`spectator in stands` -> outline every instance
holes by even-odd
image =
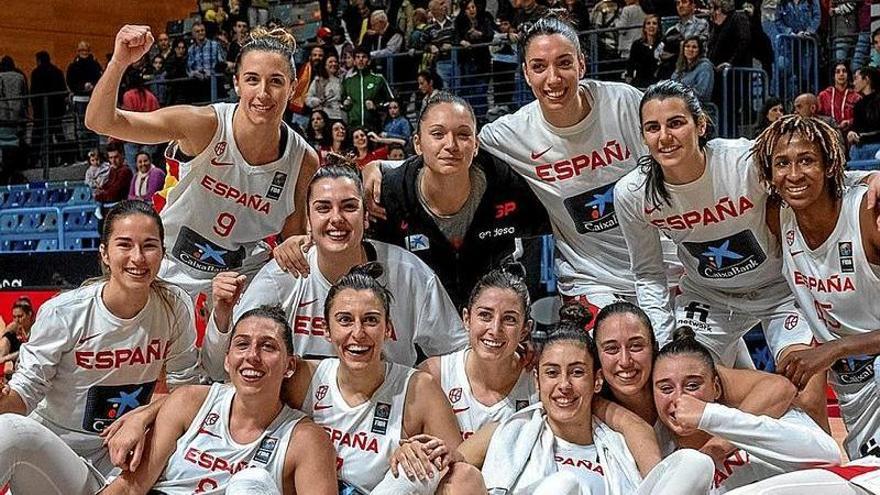
[[[727,67],[752,67],[751,39],[749,19],[746,14],[735,10],[734,0],[713,0],[711,4],[711,13],[712,27],[706,52],[709,59],[719,71]]]
[[[152,203],[153,194],[159,191],[163,188],[166,174],[163,170],[155,166],[152,162],[151,154],[143,150],[136,153],[136,161],[137,167],[130,184],[129,189],[128,199],[133,199],[140,200]]]
[[[233,34],[228,46],[226,59],[227,65],[227,72],[234,73],[235,69],[235,63],[238,59],[241,49],[247,41],[249,32],[247,21],[240,18],[233,23]]]
[[[695,36],[684,40],[676,69],[671,78],[692,88],[699,99],[706,102],[711,101],[714,84],[715,68],[712,62],[707,58],[702,38]]]
[[[322,146],[328,145],[331,140],[331,132],[330,127],[331,121],[327,114],[322,110],[312,110],[310,118],[305,130],[305,138],[308,143],[317,150]]]
[[[68,66],[66,77],[67,86],[71,92],[75,117],[75,135],[80,146],[95,147],[98,143],[97,136],[84,126],[84,114],[94,87],[102,73],[102,68],[93,55],[89,43],[81,40],[77,47],[75,60]]]
[[[331,124],[330,140],[329,145],[319,147],[319,157],[323,166],[326,162],[326,157],[328,153],[333,153],[345,156],[351,151],[351,140],[348,131],[348,127],[346,123],[342,121],[336,121]]]
[[[455,69],[451,56],[452,47],[457,44],[455,28],[453,19],[448,14],[448,5],[446,0],[431,0],[428,5],[432,19],[427,29],[428,37],[427,49],[432,56],[434,69],[447,87],[455,87],[456,78]]]
[[[165,65],[166,79],[172,81],[168,83],[167,101],[169,105],[181,104],[189,102],[189,81],[183,81],[187,77],[188,55],[186,40],[179,39],[174,42],[174,51],[165,61]]]
[[[855,72],[854,83],[854,88],[862,94],[862,98],[854,105],[853,114],[853,123],[851,129],[847,134],[847,140],[850,145],[850,160],[867,160],[874,159],[880,149],[880,92],[880,70],[873,67],[864,67]]]
[[[845,135],[835,121],[830,117],[818,114],[819,101],[816,95],[812,93],[802,93],[795,98],[793,102],[794,112],[804,118],[815,118],[824,122],[837,132],[842,149],[846,149],[846,140]]]
[[[560,6],[578,32],[588,31],[591,27],[590,17],[589,14],[590,8],[585,0],[563,0]]]
[[[854,104],[861,98],[861,94],[850,87],[849,69],[845,62],[840,61],[834,65],[833,84],[821,91],[818,96],[818,114],[832,118],[844,134],[848,131],[852,124]]]
[[[393,94],[389,85],[383,76],[372,72],[370,65],[370,50],[361,46],[355,49],[355,63],[356,73],[343,81],[342,86],[342,99],[344,108],[348,108],[348,123],[353,126],[365,126],[372,130],[382,130],[378,112],[378,107],[393,98]]]
[[[109,143],[107,150],[107,155],[110,166],[107,177],[104,183],[95,190],[94,195],[95,200],[99,203],[99,208],[100,214],[98,231],[103,233],[103,225],[104,219],[111,208],[119,202],[127,198],[133,174],[132,170],[125,163],[123,146],[119,141]]]
[[[110,171],[110,166],[104,156],[99,149],[95,148],[88,152],[88,161],[89,165],[85,173],[84,181],[91,189],[93,195],[106,181]]]
[[[151,49],[149,53],[149,57],[151,60],[158,56],[166,59],[172,55],[173,49],[169,35],[163,32],[158,35],[156,39],[156,43]]]
[[[645,88],[657,81],[656,75],[658,66],[655,54],[659,41],[660,20],[656,15],[646,15],[642,27],[642,37],[632,42],[629,53],[630,53],[625,74],[625,81],[639,88]]]
[[[513,25],[520,32],[524,24],[533,22],[547,15],[548,9],[545,5],[538,3],[537,0],[515,0],[510,3],[514,6],[513,21]]]
[[[771,36],[778,66],[785,70],[780,70],[781,77],[779,81],[781,96],[790,98],[800,91],[798,88],[809,88],[806,74],[810,74],[817,55],[811,44],[803,43],[798,40],[784,40],[776,36]],[[818,0],[779,0],[776,12],[775,25],[774,31],[781,35],[794,35],[800,38],[811,38],[816,40],[821,14]]]
[[[485,11],[485,0],[460,0],[460,11],[455,20],[456,38],[462,48],[458,52],[458,64],[461,74],[461,86],[458,93],[466,98],[478,114],[484,114],[488,106],[487,94],[488,90],[487,80],[491,69],[488,43],[492,41],[494,33],[494,19]]]
[[[168,105],[168,95],[166,79],[165,64],[164,58],[157,54],[152,60],[148,69],[143,75],[144,82],[148,84],[149,90],[155,95],[160,107]]]
[[[400,101],[395,98],[387,103],[387,117],[381,137],[401,139],[405,141],[409,139],[412,133],[412,128],[408,120],[403,114]]]
[[[342,81],[339,74],[340,66],[337,55],[330,53],[317,68],[316,75],[311,84],[305,100],[307,105],[314,110],[322,110],[331,120],[345,120],[347,116],[342,106]]]
[[[388,144],[388,160],[392,160],[396,161],[405,159],[407,155],[406,154],[403,146],[398,144]]]
[[[18,356],[18,351],[21,345],[27,342],[34,322],[34,311],[30,298],[26,296],[21,296],[13,303],[12,310],[12,322],[0,332],[0,383],[2,383],[7,372],[11,372]]]
[[[383,160],[388,158],[388,149],[387,145],[392,143],[401,145],[405,144],[405,140],[391,137],[383,137],[372,131],[363,127],[356,127],[352,133],[352,140],[354,152],[354,160],[360,168],[375,160]]]
[[[786,114],[784,103],[778,98],[774,97],[769,97],[764,103],[759,113],[759,120],[756,126],[753,138],[756,137],[766,128],[781,117]]]
[[[615,26],[618,30],[618,48],[620,59],[628,59],[630,56],[630,50],[634,41],[640,38],[639,26],[643,26],[646,16],[640,4],[640,0],[625,0],[625,4],[621,11],[619,16],[615,22]]]
[[[857,5],[870,3],[868,2],[857,2],[853,0],[822,0],[820,4],[822,11],[823,24],[827,21],[827,33],[831,43],[831,54],[834,60],[852,60],[854,70],[861,66],[870,48],[870,36],[867,31],[862,38],[859,32],[859,14],[862,9]],[[853,48],[857,43],[859,46],[858,53],[854,53]],[[860,64],[856,64],[856,57],[861,59]]]
[[[655,54],[659,61],[657,77],[661,79],[668,78],[674,71],[680,49],[680,45],[683,40],[695,36],[699,36],[705,40],[709,37],[709,26],[707,21],[695,16],[695,0],[676,0],[676,9],[679,19],[676,24],[667,29],[656,49]]]
[[[877,68],[880,68],[880,27],[872,32],[872,48],[870,56],[869,66]]]
[[[65,140],[62,121],[65,112],[67,97],[67,88],[63,72],[52,63],[48,52],[42,50],[36,54],[37,67],[31,72],[30,80],[31,84],[30,90],[34,121],[31,141],[31,145],[41,156],[45,156],[43,146],[44,142],[46,145],[46,151],[51,150],[53,143],[61,143]],[[49,93],[56,93],[50,96],[44,96]]]
[[[396,27],[389,24],[388,17],[384,10],[375,10],[370,15],[369,28],[366,32],[361,43],[361,44],[369,49],[371,57],[374,61],[378,58],[384,58],[392,56],[402,50],[404,39],[402,34]]]
[[[226,55],[218,42],[207,38],[205,25],[201,22],[195,22],[192,28],[192,42],[187,53],[187,75],[197,80],[192,83],[193,101],[202,102],[210,100],[212,96],[211,89],[213,80],[216,85],[218,93],[222,85],[220,80],[213,76],[220,74],[217,70],[218,64],[225,67]]]
[[[412,100],[410,103],[410,110],[411,120],[417,118],[422,112],[426,100],[440,90],[444,88],[443,82],[436,73],[428,71],[421,71],[417,77],[418,91],[412,95]]]
[[[369,27],[370,7],[367,0],[353,0],[343,13],[342,18],[348,37],[354,46],[359,46],[364,36]]]
[[[494,34],[490,50],[492,62],[492,74],[494,103],[496,107],[506,107],[503,111],[509,111],[516,95],[516,74],[519,68],[519,63],[515,32],[511,24],[509,15],[504,13],[497,15],[498,31]]]
[[[354,50],[354,46],[347,36],[344,26],[340,24],[332,27],[331,36],[331,40],[334,52],[339,58],[340,63],[346,54],[352,55]]]
[[[269,0],[251,0],[247,12],[249,26],[253,27],[260,26],[266,26],[269,21]]]
[[[16,69],[13,59],[5,55],[0,62],[0,141],[6,141],[6,146],[16,147],[25,145],[25,136],[28,117],[27,81],[21,71]]]
[[[127,71],[126,84],[127,90],[123,93],[121,109],[137,112],[151,112],[160,108],[158,99],[144,84],[143,76],[138,72],[130,70]],[[135,172],[136,166],[136,156],[139,150],[144,150],[151,155],[156,147],[152,145],[144,146],[134,143],[124,143],[126,161]]]

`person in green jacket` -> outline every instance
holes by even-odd
[[[354,53],[355,73],[344,80],[342,84],[342,91],[343,107],[347,110],[349,126],[365,126],[377,132],[382,131],[381,122],[378,110],[381,105],[393,99],[392,90],[383,76],[372,72],[370,68],[370,51],[364,47],[357,47]]]

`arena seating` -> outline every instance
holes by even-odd
[[[51,183],[39,182],[25,185],[0,187],[0,252],[61,251],[97,250],[98,242],[98,220],[95,213],[97,206],[93,199],[91,189],[82,182],[65,182]]]

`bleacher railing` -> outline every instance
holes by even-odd
[[[728,67],[722,70],[721,82],[722,86],[721,95],[722,93],[721,109],[718,113],[718,133],[720,137],[728,138],[745,137],[752,137],[754,133],[754,127],[760,119],[760,110],[768,96],[768,84],[766,72],[761,69],[735,68]]]
[[[816,37],[788,34],[776,35],[776,45],[777,49],[773,81],[773,93],[784,102],[790,102],[801,93],[815,93],[819,92],[818,63],[818,43]]]

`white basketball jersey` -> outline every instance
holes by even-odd
[[[580,493],[595,495],[602,495],[606,494],[604,469],[600,463],[596,445],[580,445],[569,442],[556,435],[554,449],[554,459],[558,471],[567,471],[575,475],[581,488]]]
[[[161,215],[165,229],[165,244],[169,254],[160,276],[182,286],[193,295],[210,289],[210,281],[216,273],[267,261],[269,252],[259,243],[262,239],[280,232],[287,217],[295,211],[294,193],[307,143],[284,123],[282,130],[288,142],[279,160],[260,166],[249,165],[238,150],[233,133],[233,115],[238,105],[226,103],[212,104],[219,123],[209,146],[189,162],[179,164],[180,181],[171,191]]]
[[[503,421],[516,412],[538,401],[535,379],[531,373],[523,370],[517,382],[505,398],[490,406],[484,405],[474,397],[466,371],[466,359],[470,349],[464,349],[440,357],[441,387],[451,404],[459,425],[460,430],[465,440],[487,423]]]
[[[875,306],[880,299],[880,280],[865,256],[859,217],[862,201],[868,186],[854,186],[846,189],[835,229],[823,243],[815,249],[810,249],[803,237],[793,210],[787,207],[780,208],[780,230],[785,241],[783,249],[784,274],[815,335],[817,342],[828,342],[839,338],[866,333],[880,329],[880,313]],[[829,377],[837,395],[849,434],[845,442],[847,453],[853,459],[867,455],[880,455],[880,406],[875,375],[875,355],[850,356],[834,364]]]
[[[18,367],[9,384],[33,411],[31,416],[54,432],[78,454],[102,466],[107,451],[99,434],[121,416],[142,405],[149,403],[156,383],[165,367],[169,385],[198,382],[200,370],[195,342],[194,312],[188,297],[180,288],[170,286],[165,301],[157,290],[152,290],[146,306],[132,319],[120,319],[108,310],[100,297],[106,283],[96,283],[58,295],[41,305],[28,342],[21,346]]]
[[[467,334],[451,300],[434,273],[416,256],[400,247],[368,239],[368,244],[375,250],[376,260],[382,264],[384,273],[380,280],[393,294],[389,316],[394,326],[394,333],[384,346],[386,360],[410,366],[414,365],[417,358],[416,343],[427,356],[446,354],[467,346]],[[274,260],[265,265],[254,278],[234,309],[232,321],[236,321],[244,312],[262,305],[281,305],[285,311],[294,334],[294,345],[296,354],[307,357],[320,358],[335,356],[334,348],[327,338],[328,329],[324,317],[324,303],[332,284],[322,274],[318,266],[317,249],[313,247],[306,255],[310,270],[309,277],[297,277],[283,271]],[[205,345],[225,349],[229,334],[223,335],[221,340],[211,317]]]
[[[302,406],[303,411],[326,430],[337,452],[338,479],[356,488],[362,493],[370,493],[383,478],[390,467],[390,457],[398,447],[403,434],[403,416],[407,390],[410,378],[416,371],[411,368],[392,363],[385,363],[385,380],[368,401],[353,407],[345,401],[339,389],[337,379],[339,360],[335,358],[321,361],[314,374]]]
[[[232,475],[243,469],[254,468],[267,470],[276,482],[279,492],[283,492],[284,465],[292,431],[305,414],[297,410],[284,406],[262,435],[250,443],[241,444],[232,439],[229,428],[231,405],[236,391],[231,384],[214,383],[211,388],[196,416],[187,431],[177,441],[175,451],[167,461],[166,468],[152,489],[168,495],[213,494],[223,494]]]
[[[579,85],[586,90],[592,111],[582,121],[568,128],[557,128],[546,122],[536,100],[511,115],[507,115],[483,127],[479,135],[480,144],[523,176],[547,210],[552,223],[558,252],[556,263],[560,291],[567,296],[584,294],[588,287],[605,287],[626,295],[635,294],[629,255],[616,218],[613,194],[615,182],[636,167],[638,158],[648,152],[639,133],[639,105],[642,94],[627,84],[584,80]]]

